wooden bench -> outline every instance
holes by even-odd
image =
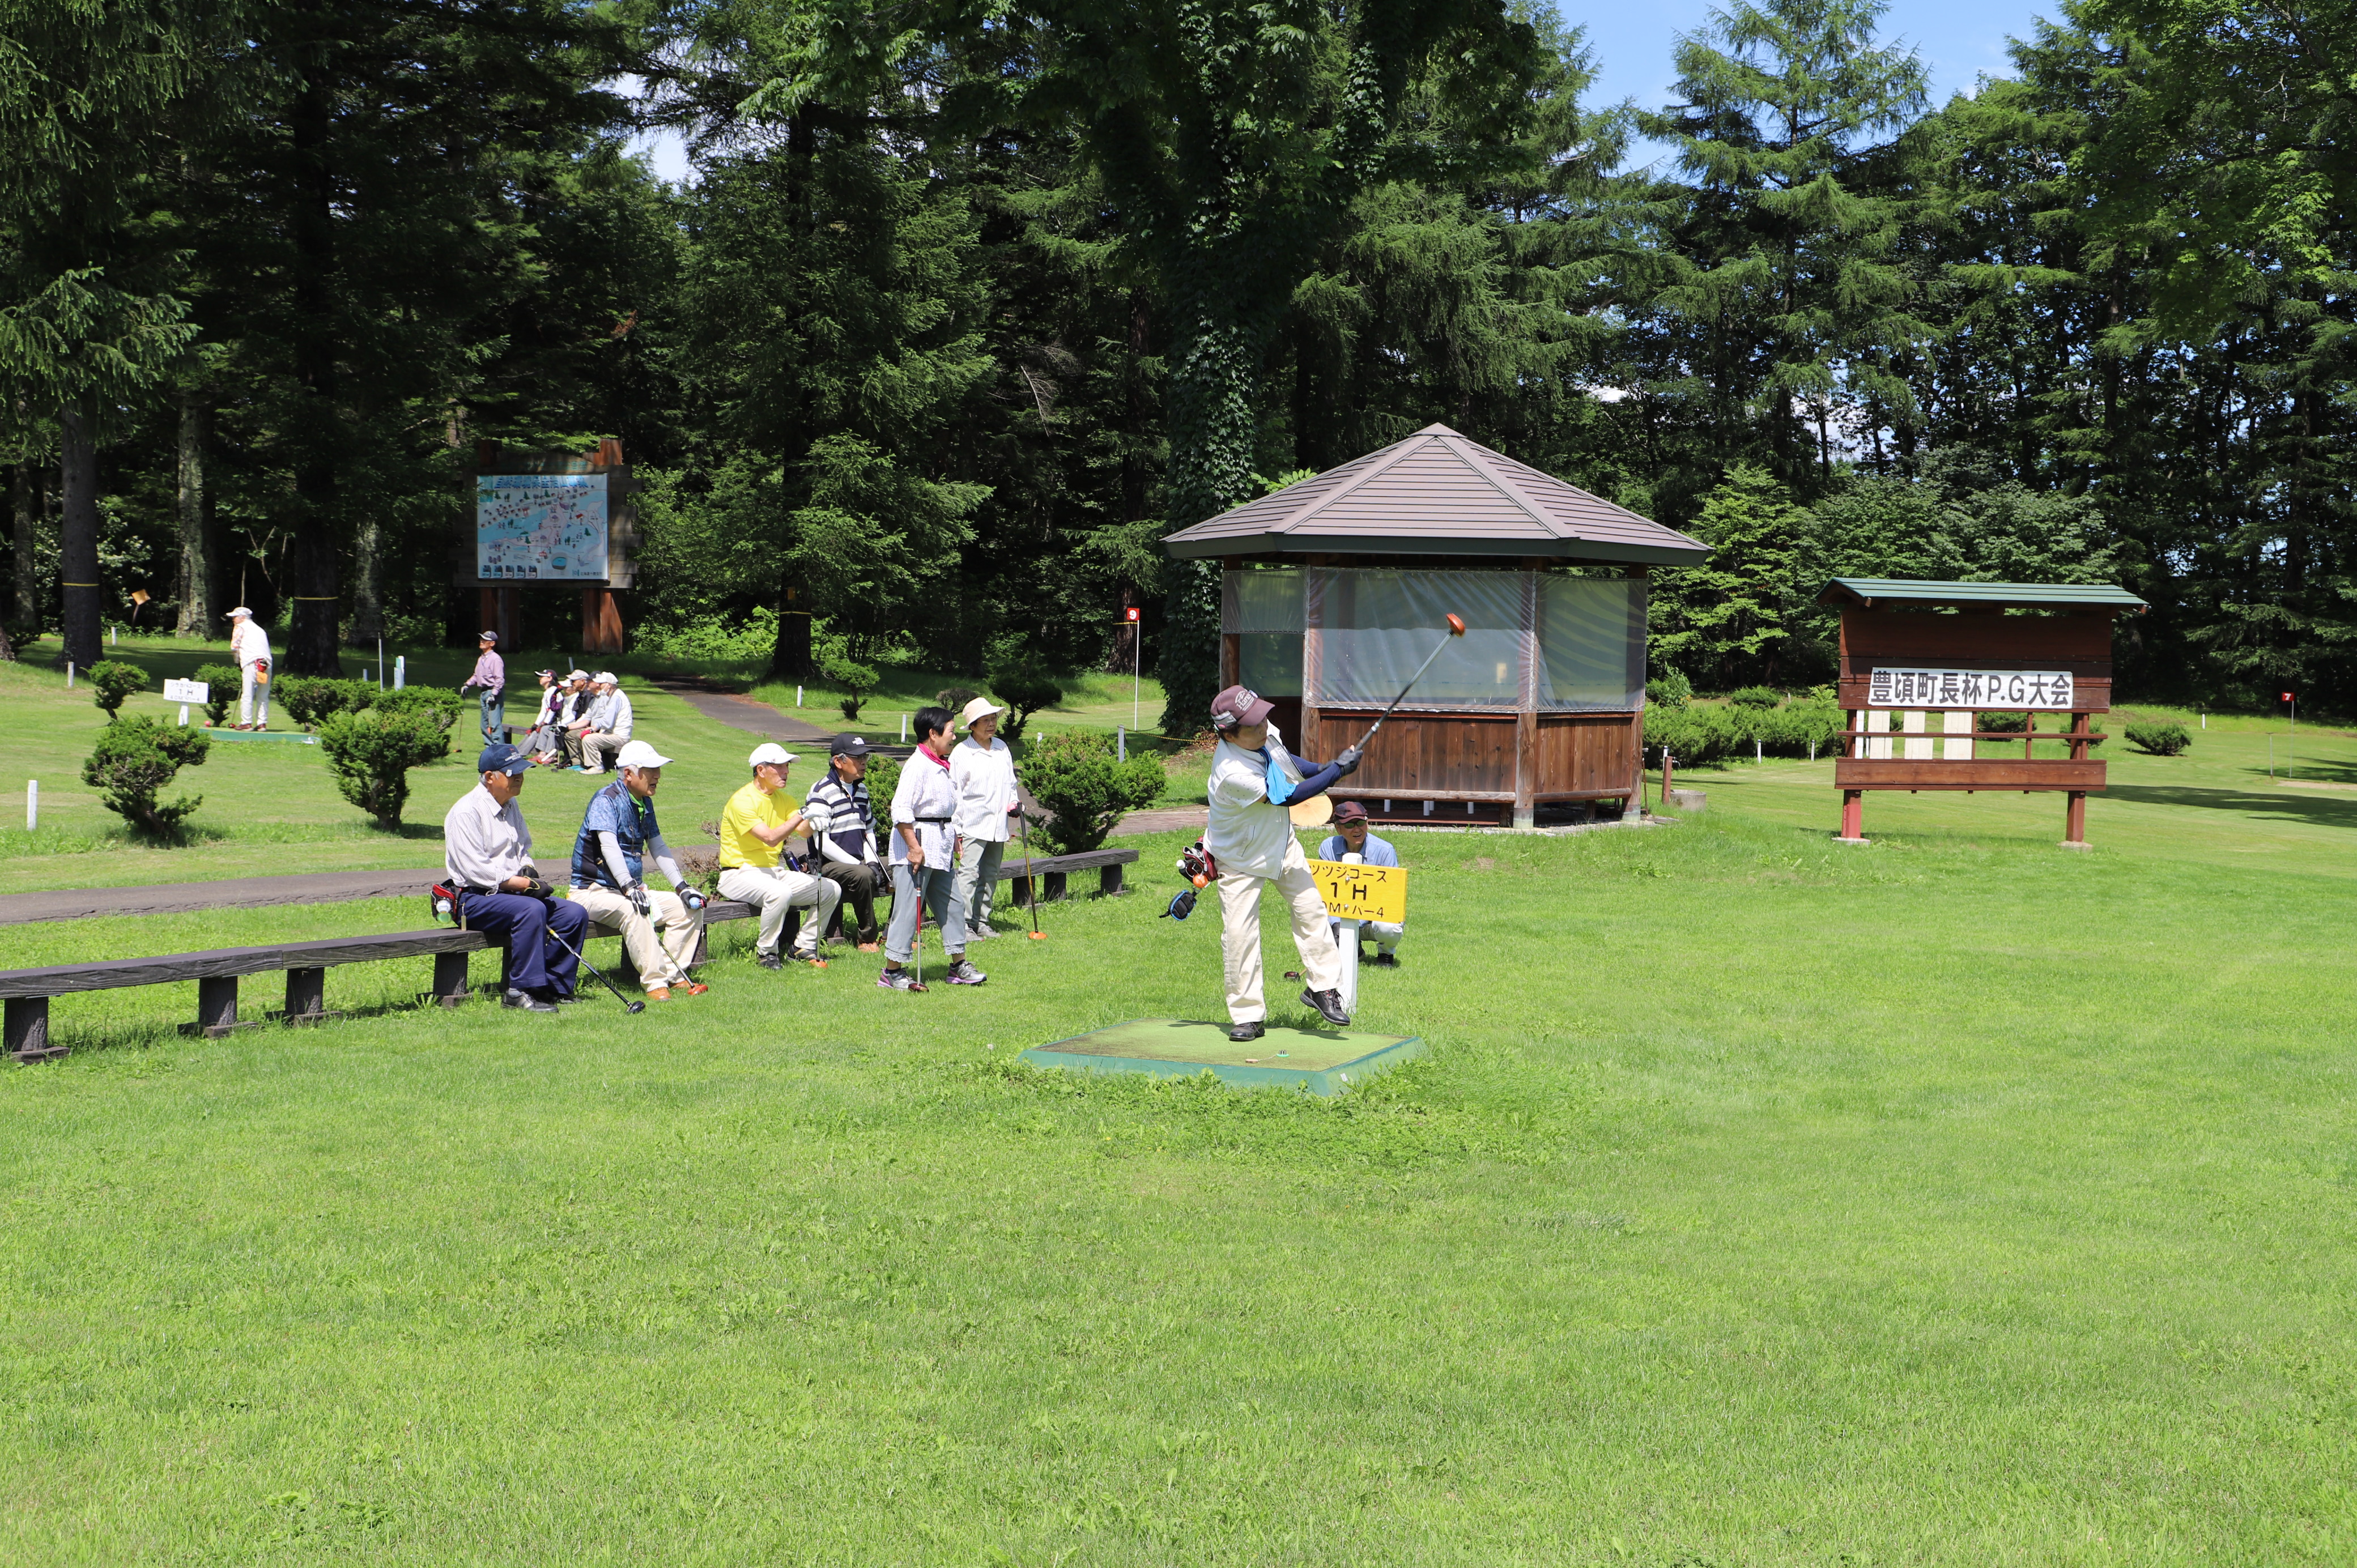
[[[467,998],[468,956],[490,945],[479,930],[437,929],[324,940],[0,972],[0,999],[5,999],[5,1036],[0,1036],[0,1048],[22,1063],[62,1056],[66,1049],[48,1039],[48,1000],[63,994],[196,980],[199,983],[199,1015],[193,1027],[210,1038],[253,1025],[238,1019],[238,983],[241,976],[283,971],[285,974],[284,1022],[307,1025],[332,1015],[324,1010],[325,970],[341,964],[427,956],[434,958],[433,998],[447,1006]]]
[[[1139,851],[1127,848],[1110,848],[1060,856],[1003,861],[993,878],[995,882],[1013,881],[1012,898],[1016,907],[1029,907],[1031,881],[1035,875],[1040,883],[1039,902],[1053,902],[1069,897],[1069,878],[1074,872],[1098,871],[1101,896],[1119,896],[1125,893],[1124,867],[1139,860]],[[705,909],[705,925],[757,918],[759,911],[755,906],[714,897]],[[791,943],[799,929],[802,910],[790,912],[782,941]],[[592,938],[619,935],[614,928],[593,924],[587,934]],[[887,900],[894,897],[888,885],[882,892]]]

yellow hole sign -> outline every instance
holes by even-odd
[[[1312,860],[1308,864],[1330,915],[1339,919],[1401,923],[1405,919],[1407,873],[1402,868]]]

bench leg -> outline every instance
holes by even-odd
[[[5,1004],[5,1052],[20,1063],[31,1063],[59,1058],[66,1054],[66,1047],[51,1044],[48,1034],[48,999],[44,997],[7,998]]]
[[[209,1038],[222,1037],[241,1026],[237,1016],[238,976],[199,978],[198,1031]]]
[[[1108,897],[1118,896],[1125,892],[1123,865],[1114,864],[1102,868],[1100,874],[1100,888],[1101,896]]]
[[[1031,887],[1031,878],[1028,875],[1019,875],[1009,879],[1010,896],[1016,907],[1028,908],[1032,903]]]
[[[1049,871],[1042,874],[1043,888],[1040,901],[1047,902],[1060,901],[1066,897],[1068,887],[1068,873]]]
[[[290,969],[286,972],[285,1000],[283,1022],[292,1025],[315,1023],[330,1016],[324,1007],[325,969],[317,967]]]
[[[445,1008],[454,1008],[464,1003],[468,996],[468,954],[464,952],[443,952],[435,955],[432,991],[433,999]]]

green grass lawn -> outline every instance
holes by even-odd
[[[2357,792],[2267,784],[2263,732],[2222,725],[2173,760],[2117,749],[2084,854],[2061,853],[2056,797],[1873,796],[1867,849],[1835,846],[1830,766],[1773,763],[1685,775],[1712,802],[1677,826],[1560,838],[1404,832],[1413,905],[1402,970],[1366,973],[1361,1026],[1425,1038],[1431,1054],[1339,1101],[1028,1071],[1016,1050],[1135,1017],[1218,1015],[1217,920],[1158,920],[1180,834],[1145,841],[1138,896],[1048,907],[1048,940],[983,943],[988,987],[890,996],[854,958],[814,974],[759,972],[726,927],[707,995],[628,1018],[604,1000],[546,1017],[412,1007],[425,963],[332,971],[338,1024],[188,1041],[192,985],[60,999],[63,1064],[0,1072],[8,1487],[0,1555],[7,1563],[2329,1563],[2357,1556],[2357,1274],[2349,917]],[[152,860],[156,879],[424,855],[317,803],[315,757],[236,754],[190,777],[312,838],[16,858],[37,879]],[[421,925],[415,901],[0,928],[7,966]],[[733,779],[743,740],[652,696],[645,723],[682,757],[663,800]],[[566,840],[587,779],[533,779],[534,824]],[[47,674],[0,671],[0,697],[31,714]],[[2319,736],[2319,771],[2357,769],[2357,742]],[[467,780],[418,789],[423,823]],[[1270,924],[1271,985],[1291,956]]]

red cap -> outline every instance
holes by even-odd
[[[1368,821],[1369,814],[1364,805],[1354,800],[1347,800],[1336,803],[1332,819],[1338,824],[1351,821]]]
[[[1211,704],[1211,716],[1216,728],[1224,731],[1265,722],[1273,711],[1274,704],[1243,685],[1233,685],[1220,693]]]

